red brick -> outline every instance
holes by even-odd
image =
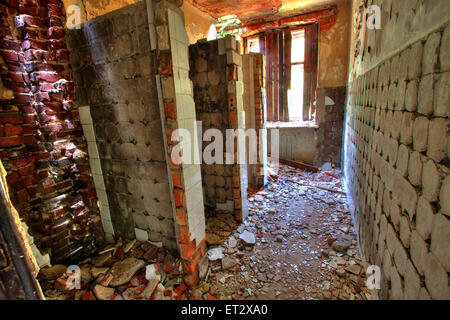
[[[12,81],[22,83],[25,81],[24,74],[20,72],[9,72],[9,77],[10,77]]]
[[[57,61],[69,61],[70,59],[69,55],[69,51],[65,49],[58,49],[60,50],[55,50],[53,53],[53,58]]]
[[[184,190],[180,189],[175,189],[173,190],[174,200],[176,207],[183,207],[184,203],[183,204]]]
[[[4,39],[0,39],[0,47],[4,49],[8,49],[16,51],[19,51],[21,47],[20,45],[21,44],[16,41],[8,40]]]
[[[180,225],[187,225],[187,223],[186,210],[183,208],[177,208],[176,210],[177,220],[177,224]]]
[[[158,61],[159,63],[159,73],[162,75],[172,75],[172,61],[171,54],[169,51],[165,51],[160,53]]]
[[[38,80],[42,80],[50,82],[55,82],[61,79],[61,77],[55,72],[37,72],[35,73]]]
[[[186,244],[180,244],[180,257],[185,260],[191,260],[196,250],[195,244],[195,240],[194,240],[190,242],[192,243]]]
[[[21,134],[23,130],[21,126],[5,126],[4,128],[4,132],[5,136],[13,136]]]
[[[28,6],[20,5],[19,4],[18,11],[20,13],[29,15],[34,16],[38,15],[38,11],[37,7]]]
[[[30,103],[32,101],[32,97],[31,96],[27,94],[23,94],[15,93],[15,97],[14,102],[18,104],[23,104]]]
[[[17,172],[11,172],[7,174],[6,179],[9,184],[13,184],[18,182],[19,180],[19,176]]]
[[[0,138],[0,147],[10,147],[19,146],[22,142],[22,137],[9,137],[7,138]]]
[[[186,285],[182,283],[183,284],[181,284],[174,289],[174,290],[177,295],[181,295],[187,288],[187,286]]]
[[[173,187],[182,189],[183,188],[182,181],[182,175],[180,170],[173,170],[171,171],[172,181]]]
[[[231,81],[236,81],[238,80],[237,73],[237,66],[233,64],[234,65],[229,65],[227,66],[227,70],[228,80]]]
[[[19,3],[19,0],[6,0],[7,5],[10,7],[14,7],[14,8],[18,7]]]
[[[1,53],[3,57],[6,61],[19,61],[19,54],[16,52],[9,50],[1,50]]]
[[[189,243],[190,239],[190,235],[188,227],[184,225],[178,225],[178,239],[180,243]]]
[[[67,286],[67,282],[66,280],[62,278],[58,278],[55,282],[54,286],[56,290],[63,291],[69,290]]]
[[[37,177],[32,175],[24,177],[21,180],[24,185],[25,186],[27,187],[32,185],[36,183],[37,183]]]
[[[29,195],[27,191],[28,190],[21,190],[17,192],[16,193],[16,202],[19,203],[23,203],[28,201],[29,199]]]
[[[64,34],[64,32],[63,28],[57,27],[52,27],[47,30],[47,34],[48,38],[53,39],[59,39],[63,38]]]
[[[48,50],[49,46],[48,41],[43,41],[29,40],[25,40],[24,42],[23,40],[21,47],[23,50],[34,49]]]
[[[176,119],[176,110],[175,103],[173,102],[167,102],[169,103],[165,103],[165,110],[166,118],[171,119]]]
[[[23,27],[27,26],[31,27],[44,28],[46,27],[45,22],[40,18],[22,14],[15,17],[15,23],[17,27]]]
[[[67,49],[66,44],[64,40],[50,40],[50,46],[52,50],[63,49]]]
[[[26,176],[30,175],[34,173],[35,167],[34,165],[29,165],[31,166],[19,168],[18,172],[20,176]]]

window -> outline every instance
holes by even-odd
[[[247,53],[260,53],[259,40],[258,38],[251,38],[247,40]]]
[[[291,42],[291,83],[290,88],[288,91],[288,99],[289,121],[303,121],[303,104],[304,82],[304,69],[305,47],[305,34],[303,29],[291,32],[292,39]]]
[[[245,38],[245,53],[261,53],[265,55],[266,67],[266,90],[267,118],[268,122],[308,122],[314,119],[314,107],[315,93],[317,82],[317,42],[318,24],[312,24],[296,29],[278,29]]]

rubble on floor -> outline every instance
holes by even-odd
[[[217,212],[206,219],[206,224],[209,265],[197,285],[191,287],[192,283],[184,277],[180,260],[161,248],[147,242],[119,242],[103,249],[96,256],[81,263],[81,289],[67,290],[68,275],[65,266],[57,265],[47,269],[42,269],[39,276],[41,285],[48,299],[104,300],[132,300],[153,299],[158,300],[189,299],[222,300],[263,299],[309,300],[316,299],[364,300],[373,298],[365,283],[365,271],[359,256],[354,232],[345,194],[341,185],[340,172],[331,168],[317,173],[312,173],[281,165],[277,174],[271,174],[271,181],[265,189],[249,196],[249,218],[240,226],[231,213]]]
[[[42,268],[38,276],[42,288],[47,299],[58,300],[176,300],[189,298],[187,287],[184,283],[181,262],[164,249],[147,242],[138,242],[134,241],[124,243],[119,242],[113,245],[109,245],[100,251],[98,255],[84,261],[79,265],[81,278],[79,288],[70,289],[75,275],[68,270],[68,266],[58,265],[48,268]]]
[[[231,214],[219,212],[207,220],[207,236],[209,249],[210,271],[206,280],[193,290],[197,298],[206,298],[208,294],[213,294],[220,299],[320,299],[363,300],[372,299],[371,291],[365,286],[365,271],[360,260],[350,214],[340,178],[340,172],[328,166],[323,167],[321,172],[312,173],[286,166],[281,166],[277,174],[271,174],[271,181],[265,189],[250,196],[249,201],[250,216],[242,225],[236,226]]]

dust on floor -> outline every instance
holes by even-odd
[[[314,174],[286,166],[281,166],[278,173],[265,189],[249,197],[250,217],[228,237],[223,237],[224,229],[207,228],[210,248],[209,255],[215,261],[210,261],[211,271],[206,282],[199,287],[210,287],[215,295],[221,299],[321,299],[364,300],[373,298],[365,283],[365,273],[358,252],[355,235],[345,193],[342,188],[339,171],[335,170],[324,171]],[[231,214],[218,213],[215,217],[209,219],[206,225],[219,226],[230,221]],[[195,295],[201,297],[201,290],[194,290]],[[223,240],[222,245],[218,246],[220,235]],[[230,231],[225,229],[225,234]]]
[[[193,287],[195,277],[183,275],[181,261],[163,248],[147,242],[123,242],[119,240],[116,244],[106,246],[95,256],[80,263],[80,286],[76,288],[70,286],[74,279],[67,266],[59,265],[41,269],[39,279],[45,295],[49,299],[80,300],[129,300],[232,299],[236,300],[247,299],[311,300],[316,299],[364,300],[373,298],[365,284],[365,272],[358,254],[355,236],[345,194],[342,189],[338,170],[324,171],[314,174],[286,166],[281,166],[277,174],[271,175],[271,181],[265,189],[249,197],[249,216],[245,223],[239,225],[231,214],[217,212],[206,220],[209,266],[204,269],[201,281]]]

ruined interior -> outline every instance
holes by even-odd
[[[258,1],[160,0],[0,0],[0,143],[2,208],[0,214],[0,299],[75,300],[450,300],[450,154],[450,3],[446,0],[264,0]]]

